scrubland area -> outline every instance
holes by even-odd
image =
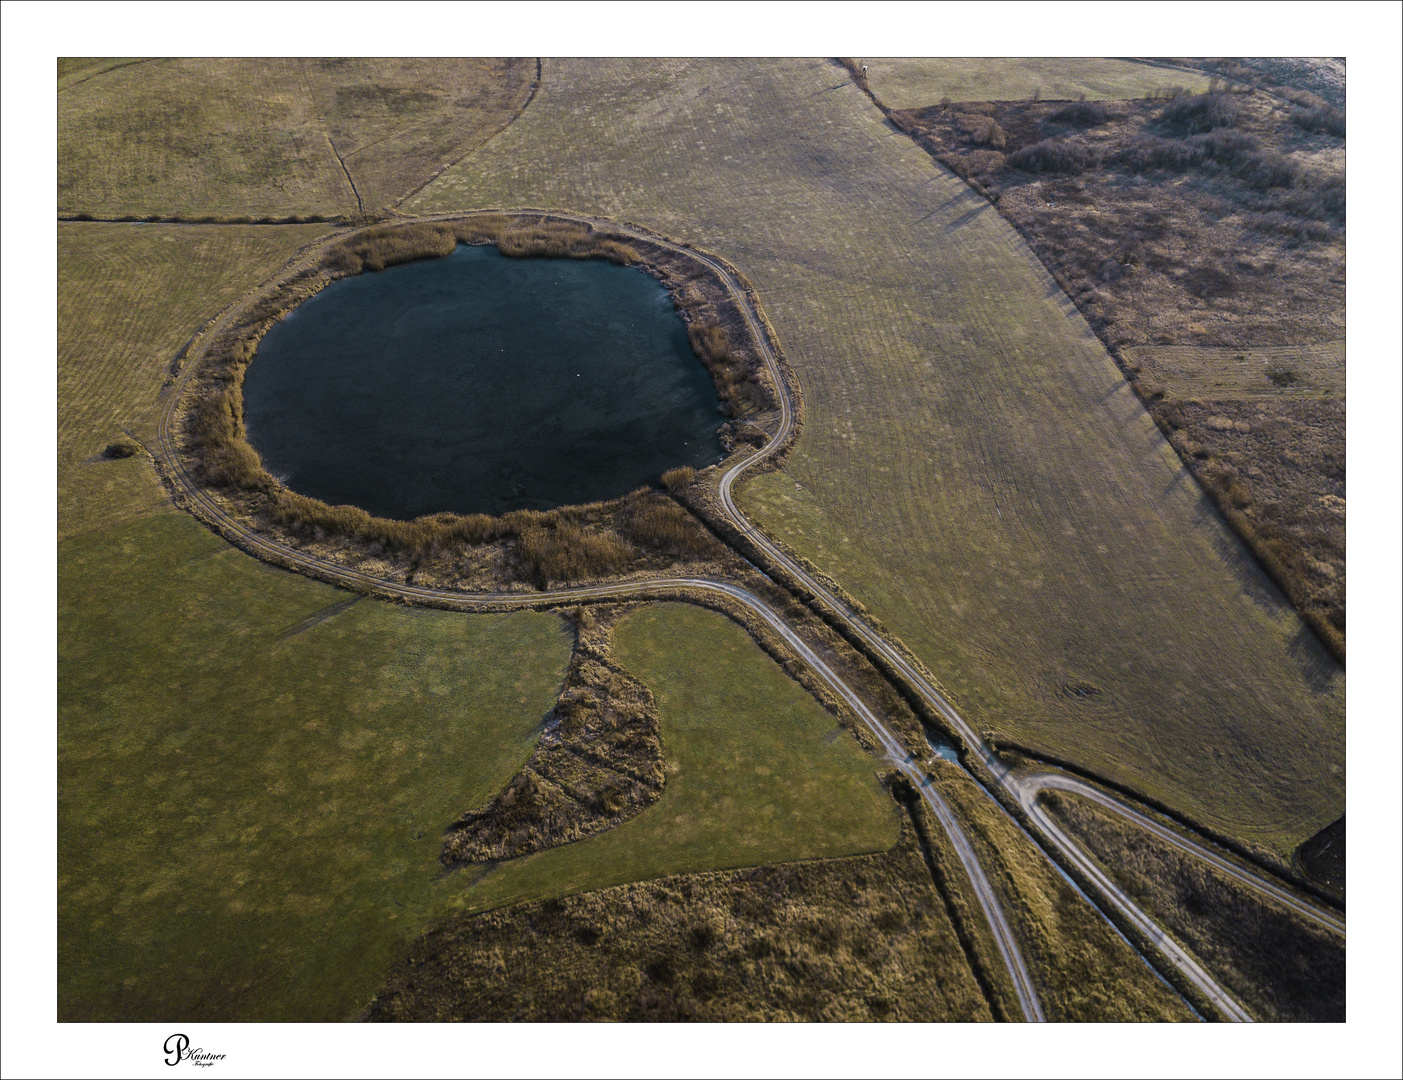
[[[423,938],[373,1002],[366,1019],[383,1022],[500,1021],[987,1021],[995,1018],[963,955],[939,891],[934,887],[909,825],[899,846],[889,853],[817,862],[789,863],[739,871],[673,876],[446,921]]]
[[[1344,112],[1310,92],[1270,85],[1266,77],[1239,65],[1207,64],[1254,80],[1250,84],[1215,82],[1198,94],[1170,86],[1132,101],[929,101],[890,115],[932,155],[983,194],[1015,225],[1104,342],[1182,459],[1242,539],[1341,663],[1345,652],[1345,560],[1344,325],[1345,297]]]

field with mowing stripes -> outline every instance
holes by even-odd
[[[946,98],[954,102],[1030,99],[1036,95],[1044,100],[1111,99],[1134,98],[1180,86],[1198,94],[1208,88],[1209,77],[1203,73],[1111,58],[1011,58],[861,58],[857,63],[868,65],[868,80],[875,93],[891,108],[906,109],[935,104]]]
[[[434,916],[461,904],[490,905],[667,874],[890,848],[900,832],[895,808],[874,780],[874,764],[824,710],[732,624],[711,612],[667,605],[637,613],[621,632],[631,660],[660,696],[672,771],[664,801],[626,829],[501,869],[480,882],[470,874],[439,875],[441,832],[463,810],[486,803],[526,761],[558,688],[570,646],[555,615],[465,616],[372,602],[253,561],[171,507],[145,454],[108,461],[101,449],[125,434],[149,441],[170,361],[206,318],[270,273],[326,226],[261,227],[74,223],[60,226],[59,455],[60,1011],[67,1020],[154,1018],[180,1011],[206,1019],[336,1020],[355,1016],[404,949]]]
[[[557,691],[570,648],[559,618],[531,614],[473,619],[370,602],[251,560],[170,506],[145,455],[104,461],[101,450],[125,431],[149,439],[169,362],[203,321],[278,266],[324,226],[274,228],[71,224],[59,230],[59,836],[60,1016],[76,1020],[154,1018],[179,1013],[213,1019],[345,1019],[362,1007],[388,966],[423,926],[437,897],[439,831],[467,804],[485,800],[519,768]]]
[[[532,613],[474,618],[365,601],[257,562],[179,513],[171,512],[84,534],[59,548],[59,1016],[65,1020],[151,1020],[180,1015],[211,1021],[352,1019],[452,888],[439,876],[440,831],[463,807],[487,801],[525,761],[560,685],[571,644],[558,617]]]
[[[248,217],[373,212],[400,199],[493,134],[521,108],[529,96],[536,65],[532,60],[449,59],[225,59],[160,59],[123,65],[76,65],[59,79],[59,210],[103,217],[127,215],[216,215]]]
[[[101,460],[104,447],[128,433],[143,443],[153,439],[160,406],[158,396],[172,360],[204,321],[283,265],[299,246],[326,232],[328,226],[256,227],[65,223],[58,225],[58,437],[59,539],[124,520],[168,505],[149,461],[140,456],[119,460]]]
[[[1281,857],[1340,812],[1343,804],[1344,675],[1224,526],[1082,319],[1015,232],[981,199],[885,122],[864,95],[831,62],[794,60],[764,65],[707,61],[546,62],[541,91],[518,121],[459,167],[447,171],[405,207],[422,212],[482,206],[557,206],[618,216],[700,244],[733,260],[751,279],[805,388],[806,428],[786,471],[752,480],[739,497],[758,523],[824,568],[881,619],[948,687],[976,725],[1085,763]]]

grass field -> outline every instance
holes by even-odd
[[[101,217],[131,214],[252,216],[302,214],[339,215],[375,211],[398,200],[482,142],[513,117],[528,98],[536,66],[532,60],[363,58],[334,60],[264,59],[165,59],[113,66],[77,64],[67,73],[60,64],[59,127],[59,211],[84,212]]]
[[[1122,350],[1128,362],[1143,367],[1150,377],[1166,386],[1170,395],[1183,399],[1250,401],[1260,403],[1273,399],[1345,397],[1345,342],[1341,340],[1322,344],[1248,348],[1143,345]]]
[[[58,535],[61,540],[88,529],[111,525],[168,505],[148,460],[141,456],[103,461],[103,448],[128,432],[145,443],[153,439],[159,410],[158,395],[172,359],[203,322],[283,264],[296,248],[327,231],[324,225],[271,228],[249,227],[67,223],[58,225]]]
[[[1261,1019],[1273,1022],[1343,1022],[1345,1018],[1345,941],[1299,916],[1087,800],[1056,791],[1041,796],[1074,836],[1151,917],[1197,957],[1205,968]]]
[[[490,871],[464,870],[459,906],[471,913],[520,901],[551,898],[674,873],[748,866],[888,849],[897,841],[900,826],[896,808],[875,779],[876,762],[862,751],[845,731],[738,627],[717,613],[684,605],[652,604],[626,617],[614,632],[616,659],[656,694],[668,779],[661,799],[636,817],[602,835],[499,865]]]
[[[1140,97],[1173,87],[1184,87],[1198,93],[1208,88],[1209,77],[1201,73],[1109,58],[861,58],[857,63],[868,65],[868,81],[874,91],[890,108],[905,109],[936,104],[947,98],[955,102],[1027,99],[1037,94],[1043,100],[1112,99]]]
[[[751,480],[739,497],[760,524],[824,568],[886,623],[942,680],[976,724],[1078,760],[1282,857],[1342,810],[1344,675],[1224,526],[1082,319],[1011,227],[990,206],[889,126],[841,69],[826,61],[795,61],[761,65],[724,62],[546,62],[540,92],[521,118],[461,167],[448,170],[406,207],[420,212],[492,205],[560,206],[625,218],[703,245],[735,262],[755,283],[806,394],[806,430],[786,471]],[[1083,683],[1101,692],[1076,696],[1064,688]]]
[[[207,1020],[336,1020],[352,1018],[444,896],[438,861],[441,829],[464,807],[485,801],[521,767],[558,690],[571,645],[558,618],[535,614],[474,618],[363,601],[344,608],[350,594],[261,565],[181,514],[170,513],[84,534],[59,551],[59,806],[60,1018],[74,1020],[132,1020],[182,1016]]]
[[[437,876],[440,833],[460,811],[487,801],[526,759],[561,676],[570,645],[553,616],[468,618],[365,601],[250,560],[170,507],[144,455],[106,461],[101,448],[126,432],[149,441],[170,360],[203,320],[271,271],[325,226],[267,227],[75,224],[60,226],[59,454],[60,536],[61,1009],[71,1019],[156,1017],[185,1006],[204,1019],[335,1019],[355,1014],[406,943],[467,879]],[[872,762],[820,707],[733,625],[713,613],[669,606],[633,615],[624,636],[641,675],[657,679],[674,773],[658,816],[615,841],[612,834],[497,871],[469,892],[469,902],[498,903],[668,873],[888,848],[899,834],[895,810],[875,782]]]

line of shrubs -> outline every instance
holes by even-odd
[[[1117,163],[1137,173],[1159,170],[1186,172],[1210,163],[1220,166],[1255,190],[1292,186],[1302,177],[1302,170],[1297,162],[1274,151],[1263,150],[1257,137],[1244,132],[1229,130],[1215,130],[1187,138],[1167,138],[1155,135],[1142,135],[1116,154]]]
[[[1319,134],[1323,133],[1343,139],[1346,132],[1345,114],[1339,110],[1323,103],[1317,107],[1292,110],[1291,121],[1306,131]]]
[[[281,225],[327,223],[344,224],[348,219],[316,214],[254,217],[246,215],[230,216],[208,215],[154,214],[142,215],[128,214],[112,217],[100,217],[88,212],[60,212],[59,219],[64,221],[130,223],[213,224],[238,225]]]

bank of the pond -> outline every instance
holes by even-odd
[[[478,463],[496,487],[487,507],[503,513],[436,511],[413,517],[432,483],[393,481],[392,470],[376,478],[380,490],[403,489],[398,507],[345,500],[348,492],[328,487],[320,499],[271,474],[247,438],[245,389],[261,441],[259,408],[278,397],[247,381],[255,355],[273,369],[260,344],[304,323],[344,285],[378,289],[386,267],[430,273],[445,264],[497,261],[502,267],[576,259],[572,274],[582,279],[637,266],[658,282],[636,273],[634,288],[651,292],[657,316],[668,316],[666,296],[682,319],[687,342],[709,376],[722,414],[721,446],[763,443],[778,425],[778,396],[749,319],[716,261],[641,232],[540,212],[523,211],[369,227],[311,247],[271,284],[223,318],[191,351],[197,365],[181,383],[182,404],[175,429],[189,476],[217,497],[230,517],[277,540],[380,578],[468,590],[584,581],[687,564],[699,568],[730,557],[698,521],[652,483],[610,500],[565,480],[552,495],[534,495],[522,479],[540,479],[493,456],[497,449],[483,442]],[[534,408],[538,427],[548,425],[539,390],[502,379],[474,410],[513,437],[525,434]],[[454,409],[433,386],[420,385],[399,400],[400,428],[431,432],[418,409],[441,409],[440,428],[451,425]],[[630,463],[640,484],[669,477],[672,487],[690,477],[695,465],[659,451],[652,461]],[[362,438],[360,469],[379,468],[373,454],[400,455],[402,438],[383,428],[379,437]],[[558,435],[568,434],[561,411],[574,411],[576,434],[587,441],[591,407],[567,396],[555,398]],[[555,356],[556,373],[586,383],[581,364],[571,373],[568,348]],[[448,459],[443,472],[462,465],[430,437],[418,453]],[[386,385],[358,390],[363,404],[385,406]],[[619,376],[625,369],[595,338],[601,363]],[[324,388],[335,380],[336,354],[318,375]],[[504,424],[504,401],[518,402],[524,413]],[[411,302],[403,310],[400,328],[420,315]],[[432,304],[442,314],[452,303],[442,296]],[[647,421],[658,432],[667,427],[665,417]],[[374,365],[362,358],[353,381]],[[691,433],[683,431],[684,452],[693,452]],[[474,327],[460,323],[464,339],[474,337]],[[682,339],[671,336],[667,346],[676,353]],[[424,358],[407,349],[409,366]],[[303,445],[321,454],[313,435]],[[712,443],[700,457],[717,456]],[[486,307],[488,321],[503,315]],[[463,402],[470,377],[457,392]],[[614,330],[641,331],[615,322]],[[615,490],[629,485],[615,475]],[[499,358],[509,347],[498,339]],[[381,338],[398,333],[393,323]]]

